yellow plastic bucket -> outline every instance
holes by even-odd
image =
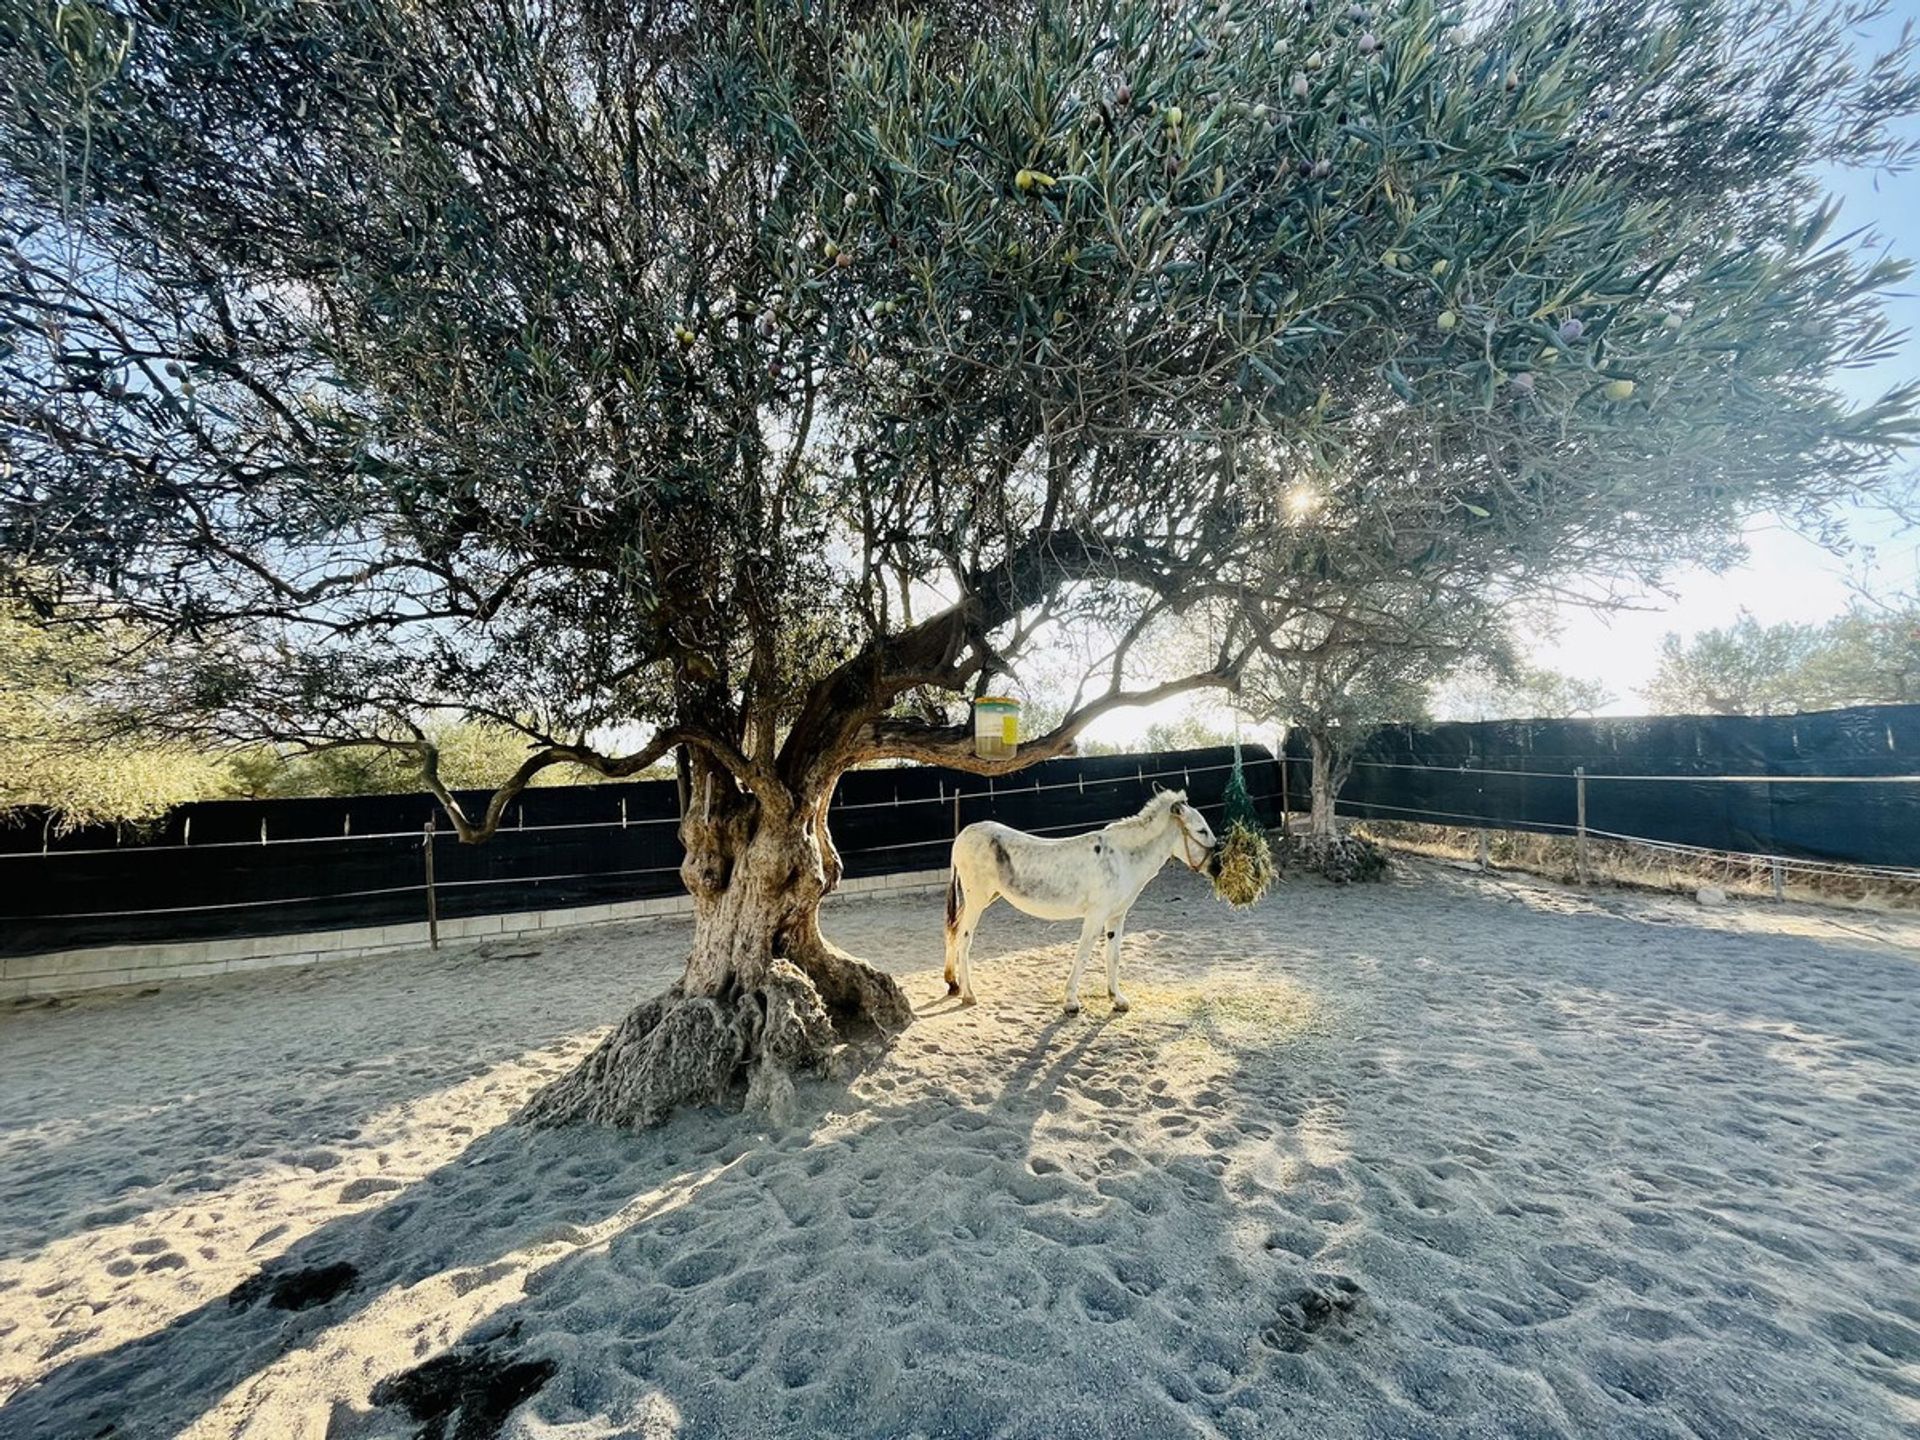
[[[981,758],[995,759],[1009,757],[1017,752],[1019,737],[1018,731],[1020,702],[1015,698],[982,696],[974,701],[974,729],[976,754]]]

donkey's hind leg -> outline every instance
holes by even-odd
[[[982,914],[996,897],[989,895],[983,902],[976,905],[972,896],[968,895],[958,917],[955,928],[950,936],[946,975],[949,995],[958,995],[962,1006],[974,1005],[977,999],[971,983],[970,953]]]
[[[1064,1009],[1067,1015],[1078,1014],[1081,1008],[1079,989],[1082,976],[1094,944],[1103,931],[1103,920],[1097,914],[1088,916],[1085,920],[1069,982]]]
[[[1130,1009],[1130,1003],[1118,988],[1118,973],[1122,938],[1126,916],[1123,912],[1108,919],[1105,929],[1107,952],[1107,979],[1108,991],[1114,1012],[1123,1013]]]

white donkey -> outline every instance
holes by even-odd
[[[1093,944],[1105,933],[1108,988],[1115,1012],[1130,1008],[1118,985],[1118,967],[1124,918],[1148,882],[1170,858],[1178,856],[1195,872],[1206,866],[1218,843],[1205,818],[1185,801],[1185,791],[1161,791],[1139,813],[1091,833],[1060,839],[1041,838],[989,820],[966,826],[954,841],[946,914],[946,977],[949,994],[958,994],[963,1005],[975,1004],[970,968],[970,950],[982,914],[999,897],[1032,916],[1053,920],[1085,918],[1067,991],[1065,1013],[1080,1011],[1079,986]]]

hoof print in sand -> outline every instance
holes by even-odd
[[[498,1434],[513,1409],[538,1392],[558,1369],[552,1360],[515,1361],[487,1350],[448,1353],[376,1384],[370,1396],[377,1407],[398,1405],[414,1420],[423,1422],[416,1440],[488,1440]]]
[[[1367,1307],[1365,1295],[1357,1283],[1348,1277],[1335,1275],[1316,1275],[1311,1282],[1286,1299],[1275,1322],[1262,1330],[1260,1338],[1268,1347],[1291,1353],[1299,1353],[1331,1331],[1348,1335],[1354,1321],[1365,1314]]]
[[[326,1303],[350,1288],[357,1276],[357,1268],[345,1261],[327,1265],[294,1269],[262,1270],[238,1285],[228,1295],[229,1304],[237,1308],[253,1305],[264,1297],[275,1309],[302,1310]]]

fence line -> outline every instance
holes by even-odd
[[[182,914],[340,900],[426,891],[430,885],[424,883],[316,895],[181,906],[41,914],[9,917],[12,921],[50,921]],[[435,888],[444,889],[503,884],[534,884],[586,879],[591,880],[635,875],[679,873],[680,865],[568,873],[561,875],[487,877],[438,881]],[[856,856],[950,844],[950,836],[936,836],[925,840],[861,848],[847,853]],[[1045,834],[1057,831],[1090,832],[1101,827],[1075,822],[1061,825],[1036,827],[1027,833]],[[1225,811],[1225,801],[1196,805],[1195,809]],[[121,853],[139,853],[140,846]]]
[[[1769,862],[1785,868],[1838,875],[1866,875],[1897,880],[1920,881],[1920,868],[1834,861],[1747,851],[1721,850],[1591,828],[1587,832],[1593,837],[1643,846],[1648,848],[1706,856]]]
[[[1606,774],[1588,771],[1584,777],[1589,781],[1791,784],[1920,784],[1920,774],[1909,775],[1839,776],[1761,775]],[[1454,775],[1490,776],[1572,780],[1577,778],[1575,772],[1521,770],[1464,765],[1454,766],[1425,765],[1401,762],[1376,762],[1354,761],[1353,768],[1426,771]],[[1306,757],[1289,756],[1286,761],[1297,764],[1310,763]]]
[[[1114,786],[1233,769],[1231,763],[1194,766],[1086,780],[1023,785],[878,801],[854,802],[830,805],[829,813],[878,809],[994,798],[1005,792],[1024,794],[1071,789],[1084,793],[1088,784]],[[376,840],[416,839],[418,831],[406,830],[259,840],[216,841],[195,845],[176,843],[42,851],[0,852],[0,861],[113,854],[288,845],[337,844]],[[1920,775],[1852,776],[1588,774],[1588,782],[1616,781],[1635,782],[1784,784],[1920,784]],[[1423,771],[1456,775],[1575,780],[1573,772],[1355,761],[1353,768]],[[678,815],[592,822],[566,822],[502,827],[502,833],[526,834],[680,824]],[[1275,757],[1274,763],[1307,764],[1305,756]]]
[[[1785,869],[1844,876],[1864,876],[1920,883],[1920,868],[1819,860],[1760,852],[1713,849],[1588,827],[1585,832],[1588,836],[1662,850],[1703,856],[1775,864]],[[1424,810],[1375,802],[1336,800],[1335,809],[1358,819],[1384,818],[1358,812],[1388,810],[1404,815],[1442,821],[1467,822],[1459,828],[1503,829],[1522,824],[1529,831],[1577,835],[1577,827],[1553,822],[1513,821],[1505,817],[1475,815],[1458,812]]]
[[[428,885],[423,883],[314,895],[180,906],[117,910],[97,910],[8,917],[10,921],[78,920],[195,913],[331,901],[426,891]],[[581,879],[594,879],[645,874],[678,873],[680,866],[671,866],[585,872],[561,875],[484,877],[469,879],[436,881],[437,889],[506,884],[532,884]]]
[[[1084,793],[1088,786],[1126,785],[1233,769],[1231,761],[1223,764],[1187,766],[1152,772],[1137,771],[1135,777],[1115,776],[1042,784],[1013,785],[969,791],[958,790],[940,795],[830,805],[829,813],[899,807],[996,798],[1004,794],[1023,794],[1070,789]],[[364,841],[396,839],[418,840],[419,830],[349,833],[337,835],[289,837],[282,839],[219,841],[195,845],[176,843],[0,853],[0,860],[34,860],[91,855],[120,855],[145,852],[204,851],[226,848],[258,849],[263,846],[356,843]],[[670,816],[593,822],[570,822],[500,827],[498,834],[522,834],[591,829],[628,829],[651,825],[679,825],[680,816]]]

